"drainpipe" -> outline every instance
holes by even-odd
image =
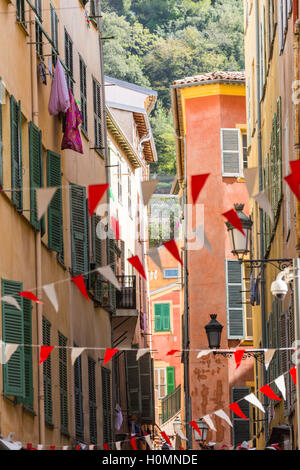
[[[294,28],[294,78],[295,84],[299,87],[300,82],[299,63],[300,41],[300,20],[296,20]],[[295,127],[294,144],[294,160],[300,160],[300,125],[299,121],[300,115],[300,107],[299,98],[294,101],[294,123]],[[296,200],[296,249],[299,256],[300,248],[300,204],[298,200]]]
[[[260,67],[259,28],[259,4],[258,0],[255,0],[255,12],[256,34],[256,90],[257,94],[256,98],[257,104],[257,136],[258,142],[257,146],[258,152],[259,176],[259,191],[263,190],[262,156],[262,145],[261,122],[260,92],[259,84],[260,82]],[[262,332],[262,349],[266,348],[266,334],[265,289],[265,280],[264,265],[262,265],[261,272],[261,310]],[[260,246],[260,259],[264,259],[264,241],[263,210],[259,208]],[[265,421],[265,439],[267,442],[268,434],[268,421],[267,414],[266,412]],[[263,366],[263,379],[264,383],[267,383],[266,369]],[[267,407],[267,401],[265,396],[264,399],[264,406]]]
[[[39,348],[36,349],[37,359],[38,395],[38,405],[39,427],[39,441],[41,444],[45,444],[45,430],[44,407],[43,368],[39,364]],[[37,65],[35,44],[30,44],[31,52],[31,80],[32,102],[32,121],[37,127],[39,123],[38,100]],[[41,298],[42,294],[41,290],[42,282],[42,270],[41,235],[41,231],[35,231],[35,256],[36,284],[38,288],[36,297]],[[37,345],[43,345],[42,327],[43,309],[42,304],[36,304],[36,316],[37,338]],[[31,41],[35,42],[35,15],[32,9],[30,9],[30,33]]]

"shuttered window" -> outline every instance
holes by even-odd
[[[2,301],[2,338],[4,342],[18,344],[24,344],[24,326],[23,303],[23,298],[17,295],[17,294],[22,291],[22,283],[2,279],[2,296],[14,296],[20,306],[21,310],[7,303]],[[21,398],[25,398],[25,384],[24,361],[24,347],[19,347],[7,363],[2,365],[3,373],[3,395],[14,396]]]
[[[175,368],[173,367],[168,367],[166,368],[167,378],[167,394],[168,394],[175,390]]]
[[[74,80],[73,79],[73,43],[69,35],[65,29],[65,65],[67,69],[67,75],[66,77],[68,85],[72,92],[72,94],[74,94],[73,85]]]
[[[30,220],[32,224],[36,230],[41,230],[41,224],[44,225],[44,216],[40,222],[38,219],[37,214],[36,193],[35,188],[39,188],[43,187],[43,172],[42,149],[42,134],[40,130],[31,122],[29,124],[29,148],[30,170]]]
[[[35,0],[35,7],[37,12],[36,23],[35,21],[36,31],[36,49],[37,55],[41,58],[43,58],[43,32],[41,27],[42,19],[42,0]]]
[[[97,416],[96,393],[96,377],[95,368],[96,364],[94,360],[89,357],[88,360],[88,378],[89,400],[89,416],[90,438],[90,444],[97,444]]]
[[[21,102],[17,103],[17,102],[13,96],[11,96],[10,99],[11,128],[11,185],[13,190],[12,193],[12,201],[18,210],[22,210],[23,204],[22,179],[22,153],[21,118]]]
[[[86,134],[88,131],[87,108],[87,91],[86,72],[87,68],[81,56],[79,56],[80,76],[80,97],[81,105],[82,125],[81,125]]]
[[[138,364],[139,366],[140,395],[140,402],[141,410],[140,414],[142,422],[148,424],[153,424],[154,420],[154,402],[153,391],[154,387],[153,374],[153,361],[151,357],[150,353],[146,353],[146,354],[139,358]]]
[[[59,350],[59,378],[60,400],[60,425],[62,433],[68,433],[68,385],[67,362],[67,348],[66,350],[67,342],[67,338],[59,332],[58,334]]]
[[[24,25],[26,28],[25,17],[25,0],[16,0],[16,13],[17,21],[18,21],[25,24]]]
[[[2,104],[0,104],[0,188],[3,187],[3,138],[2,121]],[[2,86],[1,81],[1,77],[0,80],[0,87]]]
[[[92,233],[92,240],[93,262],[94,264],[93,269],[104,265],[103,258],[104,258],[105,240],[102,240],[99,236],[104,228],[104,226],[101,222],[101,217],[94,214],[91,219]],[[92,286],[93,294],[94,298],[97,303],[101,304],[103,300],[103,283],[102,276],[96,272],[97,273],[92,273]],[[100,232],[98,228],[98,234],[97,229],[98,224],[102,224]]]
[[[226,260],[226,280],[227,302],[227,314],[228,336],[229,339],[240,339],[244,337],[244,318],[243,297],[242,292],[243,288],[242,271],[242,265],[238,261],[232,260]]]
[[[106,368],[102,366],[102,394],[103,416],[103,443],[107,443],[111,442],[112,437],[111,414],[111,376],[110,371]]]
[[[102,125],[102,103],[101,88],[99,83],[93,78],[93,95],[94,117],[94,129],[95,149],[103,156],[103,150]]]
[[[82,441],[84,440],[84,424],[83,401],[83,397],[82,376],[82,372],[81,355],[76,360],[74,364],[74,382],[75,404],[75,435],[77,440]]]
[[[51,25],[51,38],[53,42],[55,47],[53,48],[52,46],[52,61],[54,65],[55,67],[56,65],[57,59],[57,55],[55,54],[59,52],[59,47],[58,26],[58,16],[56,11],[51,2],[50,4]]]
[[[87,214],[86,195],[86,189],[83,187],[71,184],[70,187],[70,197],[71,219],[71,240],[72,262],[72,271],[73,275],[77,275],[85,273],[89,271],[88,241],[87,224],[88,218]]]
[[[128,406],[130,414],[136,414],[140,412],[140,404],[139,381],[139,370],[138,361],[136,361],[136,351],[125,351],[126,369],[127,396]]]
[[[24,325],[24,363],[25,385],[25,396],[23,402],[29,409],[33,410],[34,402],[33,377],[33,371],[32,344],[32,302],[28,299],[24,298],[23,301]],[[29,344],[31,346],[25,346]]]
[[[232,413],[233,433],[233,444],[235,447],[240,444],[244,441],[248,441],[251,439],[250,428],[250,419],[246,420],[238,417],[236,414]],[[250,418],[250,403],[245,400],[241,400],[242,398],[250,393],[249,388],[245,387],[233,387],[232,390],[232,402],[240,401],[238,404],[242,411],[246,417]]]
[[[43,362],[43,369],[44,391],[44,403],[45,423],[52,426],[53,412],[52,389],[52,382],[51,359],[51,355]],[[43,316],[42,327],[43,341],[43,345],[47,346],[51,346],[51,325],[49,321]]]
[[[47,187],[53,187],[58,186],[58,188],[48,207],[48,245],[50,249],[58,253],[62,254],[63,250],[63,233],[62,194],[61,159],[60,155],[48,150],[47,155]]]
[[[170,304],[168,303],[163,303],[161,304],[156,304],[154,305],[155,313],[155,332],[166,332],[170,331]]]
[[[239,176],[241,172],[240,155],[240,133],[239,129],[221,129],[221,140],[222,162],[222,170],[223,176]]]
[[[90,0],[90,16],[92,17],[91,20],[97,25],[99,25],[99,21],[100,9],[99,0]]]

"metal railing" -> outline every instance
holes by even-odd
[[[136,309],[136,276],[116,276],[121,286],[121,290],[116,290],[116,309]]]
[[[161,424],[163,424],[173,417],[180,410],[181,406],[181,385],[179,385],[175,390],[163,398],[161,400]]]

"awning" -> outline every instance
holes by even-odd
[[[113,347],[131,349],[134,335],[138,318],[138,311],[136,310],[127,311],[125,310],[123,315],[117,315],[112,317],[113,337]],[[131,315],[128,315],[130,311]]]
[[[22,444],[23,443],[19,442],[10,441],[4,438],[0,438],[0,450],[21,450],[22,448]]]
[[[271,430],[271,432],[267,445],[268,446],[271,444],[279,443],[283,443],[286,440],[290,440],[291,430],[291,426],[287,425],[282,425],[278,426],[274,426]]]

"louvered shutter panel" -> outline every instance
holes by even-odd
[[[279,328],[280,326],[279,339],[279,348],[285,348],[289,347],[288,340],[288,312],[284,311],[286,312],[281,312],[280,317],[280,323]],[[279,376],[285,373],[289,370],[288,366],[289,362],[288,357],[288,351],[284,349],[280,351],[280,365]],[[284,415],[287,416],[289,410],[290,398],[290,389],[289,378],[286,374],[285,378],[286,390],[286,399],[283,404],[284,408]]]
[[[250,419],[246,420],[240,418],[232,412],[233,434],[233,445],[236,446],[244,441],[249,441],[251,437],[250,430]],[[250,403],[245,400],[240,400],[245,396],[249,394],[249,388],[245,387],[237,387],[232,389],[232,402],[240,401],[238,404],[242,411],[246,417],[250,418]]]
[[[223,174],[225,176],[239,176],[240,172],[240,133],[239,129],[221,129],[221,138],[222,152]]]
[[[32,304],[31,300],[24,298],[23,301],[24,323],[24,358],[25,380],[25,396],[23,402],[25,404],[31,409],[33,409],[34,400],[33,377],[33,371],[32,344]],[[31,346],[25,346],[29,344]]]
[[[295,340],[295,326],[294,313],[294,309],[290,307],[289,312],[289,343],[290,347],[292,346]],[[293,380],[290,381],[291,385],[291,406],[295,403],[296,399],[296,387],[293,381]],[[292,351],[290,351],[290,357],[289,368],[290,368],[294,365],[292,361]]]
[[[70,189],[71,222],[71,239],[72,261],[72,271],[73,275],[77,275],[85,273],[89,271],[88,247],[87,226],[86,194],[86,188],[71,184]]]
[[[111,376],[110,371],[106,368],[102,366],[102,389],[103,411],[103,443],[107,443],[111,442],[112,436],[111,413]]]
[[[155,331],[162,331],[162,304],[155,304]]]
[[[5,343],[24,344],[24,326],[23,303],[23,298],[17,295],[17,294],[22,291],[22,283],[2,279],[2,296],[14,296],[21,308],[20,311],[13,306],[7,303],[2,301],[2,338]],[[24,347],[19,347],[7,363],[3,365],[3,389],[4,395],[20,397],[25,398],[25,385],[24,362]]]
[[[95,143],[95,147],[98,152],[102,154],[103,148],[102,150],[103,145],[102,132],[102,111],[101,92],[99,83],[94,80],[93,81],[93,93],[94,115],[94,125]]]
[[[59,253],[62,253],[63,243],[63,232],[62,209],[62,191],[61,187],[62,183],[61,172],[61,156],[49,150],[47,152],[47,186],[50,187],[58,186],[58,188],[48,207],[48,245],[50,249]]]
[[[76,439],[80,441],[84,441],[84,425],[83,402],[82,379],[82,374],[81,357],[79,356],[76,360],[74,364],[74,379],[75,411],[75,431]]]
[[[3,187],[3,137],[2,120],[2,104],[0,104],[0,187]],[[1,83],[1,77],[0,79],[0,85]]]
[[[278,205],[281,199],[282,193],[282,114],[281,97],[279,97],[277,101],[277,113],[276,128],[277,150],[277,180],[276,182],[278,190],[277,201],[276,200],[277,204]]]
[[[170,304],[166,303],[167,304],[162,304],[162,330],[165,331],[170,331]]]
[[[97,444],[97,417],[96,394],[96,383],[95,366],[96,364],[94,360],[88,357],[88,373],[89,395],[89,417],[90,439],[90,444]]]
[[[136,362],[136,351],[125,351],[126,368],[127,388],[127,393],[128,409],[131,414],[135,414],[139,413],[141,408],[140,404],[139,381],[139,365],[137,360]]]
[[[29,124],[29,144],[30,166],[30,211],[30,221],[37,231],[41,229],[41,222],[37,218],[37,214],[36,193],[35,188],[41,188],[43,185],[43,178],[42,155],[42,134],[40,130],[31,122]]]
[[[10,97],[11,121],[11,185],[13,190],[12,193],[12,201],[15,206],[21,211],[23,203],[22,182],[22,151],[21,128],[21,102],[17,103],[17,102],[13,96]]]
[[[139,368],[139,374],[140,396],[140,401],[141,419],[144,424],[152,424],[154,421],[153,393],[154,388],[153,381],[153,365],[150,353],[146,353],[146,354],[139,358],[138,364]]]
[[[80,85],[81,103],[82,125],[83,130],[87,133],[87,95],[86,74],[86,66],[82,58],[80,56],[79,60],[80,66]]]
[[[101,218],[95,214],[93,214],[91,219],[92,231],[92,238],[93,260],[94,266],[97,268],[103,266],[103,251],[102,253],[103,245],[103,239],[99,238],[97,232],[97,228],[98,224],[101,224]],[[93,284],[94,286],[94,298],[100,305],[103,300],[103,280],[101,275],[97,273],[92,273],[92,277],[94,280]]]
[[[109,263],[114,263],[111,267],[114,273],[116,274],[116,267],[115,263],[116,259],[115,246],[115,242],[113,238],[112,238],[110,233],[109,244]],[[110,310],[112,314],[115,314],[116,310],[116,289],[113,284],[109,283],[109,296]]]
[[[43,362],[43,367],[44,389],[44,405],[45,419],[45,423],[52,425],[53,410],[52,395],[52,384],[51,361],[51,356],[50,354],[46,361]],[[49,346],[51,343],[51,332],[50,334],[51,325],[49,321],[43,316],[43,345]]]
[[[68,432],[68,385],[67,362],[67,352],[66,348],[67,344],[67,338],[59,332],[58,336],[59,344],[59,377],[60,399],[60,420],[61,430],[64,434]]]
[[[243,308],[242,283],[242,267],[240,263],[236,261],[227,260],[227,302],[228,308],[227,312],[228,326],[228,338],[233,339],[241,339],[244,335],[244,312]]]
[[[168,367],[166,368],[167,376],[167,394],[168,394],[175,390],[175,368],[173,367]]]

